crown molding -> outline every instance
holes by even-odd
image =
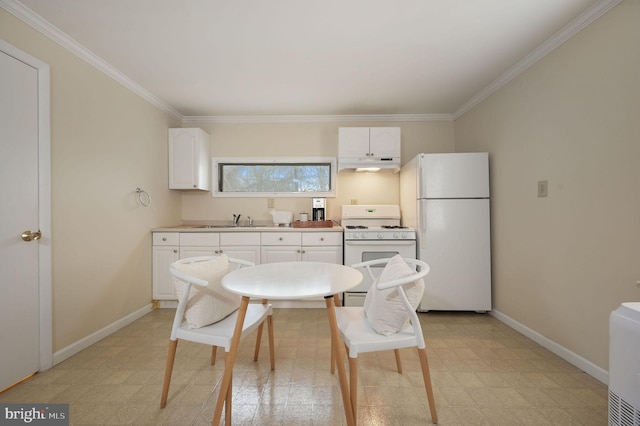
[[[601,0],[592,6],[551,37],[541,44],[521,60],[495,80],[475,95],[452,114],[454,121],[476,106],[509,82],[571,38],[576,34],[606,13],[611,9],[619,4],[623,0]]]
[[[17,0],[0,0],[0,6],[21,20],[88,63],[161,110],[182,121],[183,116],[176,110],[156,96],[145,89],[102,59],[86,48]]]
[[[283,123],[306,122],[405,122],[454,121],[476,106],[583,29],[619,4],[623,0],[600,0],[539,46],[512,67],[466,102],[452,114],[390,114],[368,115],[276,115],[254,116],[184,116],[178,111],[151,93],[70,37],[17,0],[0,0],[0,6],[41,33],[93,66],[169,115],[181,120],[183,124],[202,123]]]
[[[187,116],[183,117],[183,124],[206,123],[297,123],[322,122],[415,122],[438,121],[453,121],[452,114],[380,114],[378,115],[275,115],[253,116]]]

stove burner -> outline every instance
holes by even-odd
[[[399,226],[383,225],[382,228],[387,229],[408,229],[408,227],[404,226]]]
[[[367,226],[359,225],[347,225],[346,228],[349,229],[365,229],[369,228]]]

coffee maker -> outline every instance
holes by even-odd
[[[326,220],[326,198],[312,198],[312,217],[311,215],[313,221],[322,221]]]

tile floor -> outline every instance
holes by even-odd
[[[420,313],[427,344],[440,425],[605,425],[607,421],[607,389],[604,385],[488,315],[471,313]],[[1,394],[0,402],[39,403],[69,403],[71,425],[210,425],[224,365],[222,351],[215,367],[208,364],[210,350],[207,346],[183,342],[179,344],[167,408],[160,409],[159,404],[168,338],[174,310],[158,309],[49,370]],[[270,372],[265,332],[260,360],[252,362],[254,340],[251,335],[243,342],[236,364],[234,382],[233,425],[345,425],[342,402],[336,376],[329,373],[330,340],[325,309],[276,309],[274,314],[276,342],[276,371]],[[404,374],[397,374],[392,352],[360,355],[358,425],[430,425],[430,418],[416,350],[402,350]]]

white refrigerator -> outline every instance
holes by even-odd
[[[491,310],[491,277],[489,171],[488,153],[446,153],[442,154],[419,154],[400,169],[400,198],[402,225],[417,229],[417,257],[428,263],[431,269],[425,280],[425,292],[418,311],[468,311],[485,312]]]

